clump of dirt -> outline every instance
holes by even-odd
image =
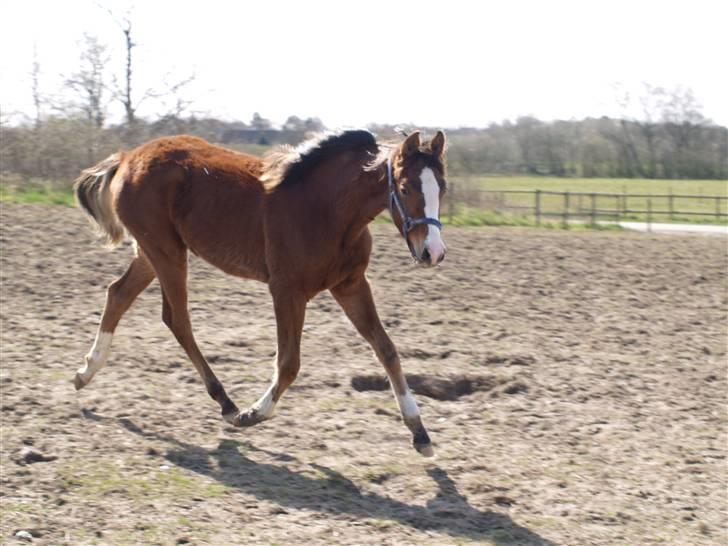
[[[411,390],[416,394],[442,401],[454,401],[464,396],[470,395],[479,391],[488,391],[503,382],[493,376],[483,376],[461,375],[449,377],[439,377],[416,374],[407,374],[407,380]],[[390,388],[388,378],[381,375],[357,375],[352,378],[351,385],[353,389],[360,392],[367,391],[383,391]]]
[[[528,391],[528,385],[521,381],[516,381],[511,384],[504,389],[505,394],[516,394],[526,392]]]
[[[19,452],[15,459],[15,462],[20,465],[28,465],[41,462],[50,462],[56,460],[58,457],[54,455],[49,455],[29,446],[24,446]]]
[[[531,355],[505,355],[500,354],[496,355],[489,355],[483,360],[483,364],[487,366],[531,366],[536,364],[536,358]]]

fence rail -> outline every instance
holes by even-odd
[[[724,222],[728,217],[728,195],[703,195],[664,193],[658,194],[636,193],[575,192],[565,191],[519,189],[507,190],[491,190],[466,187],[456,189],[451,185],[449,206],[447,212],[451,221],[459,203],[483,210],[514,212],[535,217],[536,223],[540,225],[544,218],[560,218],[565,226],[571,221],[587,220],[593,225],[604,219],[616,221],[638,217],[646,220],[649,226],[656,218],[666,218],[670,220],[691,217],[704,217],[709,221]],[[684,209],[676,207],[676,201],[685,205]],[[655,207],[656,204],[662,204],[664,208]]]

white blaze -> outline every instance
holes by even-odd
[[[430,218],[439,219],[439,201],[440,189],[436,178],[432,170],[428,167],[423,170],[420,176],[425,203],[425,216]],[[432,263],[436,264],[442,255],[444,255],[446,248],[440,234],[440,229],[432,225],[428,225],[428,235],[425,241],[425,245],[431,257]]]

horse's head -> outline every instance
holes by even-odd
[[[390,208],[394,222],[407,242],[413,257],[420,265],[435,266],[445,258],[446,247],[441,237],[441,226],[439,220],[440,201],[446,190],[445,171],[445,136],[441,130],[429,142],[421,143],[419,131],[408,136],[393,155],[388,166],[388,174],[390,186]]]

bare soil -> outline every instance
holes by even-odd
[[[2,377],[2,475],[0,541],[5,544],[271,544],[726,545],[726,317],[726,239],[713,237],[486,228],[445,230],[450,252],[443,266],[431,271],[412,267],[404,244],[390,225],[374,225],[375,245],[370,274],[382,318],[400,350],[406,371],[416,376],[417,396],[437,452],[435,461],[419,457],[371,353],[327,293],[310,302],[304,335],[302,372],[271,420],[246,431],[226,427],[187,358],[161,322],[161,297],[156,283],[141,296],[117,329],[109,365],[79,394],[70,383],[92,341],[105,297],[105,286],[124,271],[132,253],[128,246],[111,252],[97,246],[80,212],[62,207],[2,204]],[[259,398],[270,380],[276,328],[266,286],[229,277],[192,257],[190,306],[198,342],[240,408]]]

